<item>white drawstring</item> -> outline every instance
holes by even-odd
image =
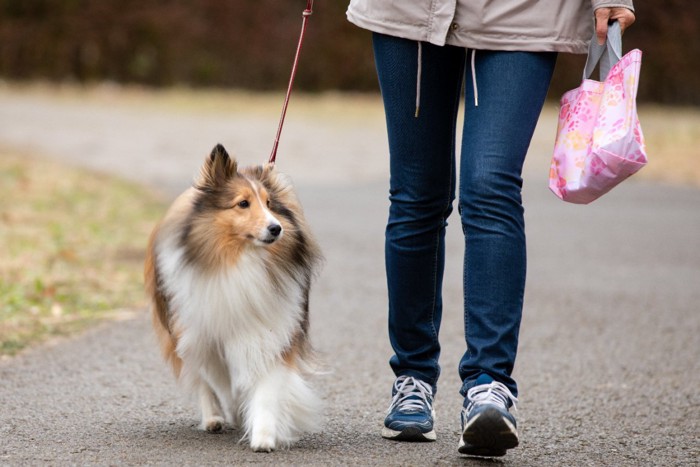
[[[417,69],[416,100],[416,106],[414,118],[418,118],[419,115],[420,101],[422,65],[422,44],[419,40],[418,43]]]
[[[478,92],[476,76],[475,63],[475,54],[476,50],[472,48],[471,61],[471,68],[472,80],[474,96],[474,103],[475,107],[478,106]]]

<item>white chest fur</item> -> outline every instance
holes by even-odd
[[[216,271],[205,271],[195,265],[184,262],[184,249],[165,242],[158,251],[158,264],[166,293],[169,297],[176,328],[181,333],[177,347],[177,352],[186,364],[218,357],[225,360],[230,367],[243,375],[263,371],[279,359],[283,351],[289,347],[302,319],[303,290],[292,277],[284,277],[273,285],[269,276],[270,261],[265,250],[260,247],[251,247],[243,252],[234,266]]]

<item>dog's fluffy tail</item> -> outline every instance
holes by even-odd
[[[268,447],[287,447],[299,439],[303,433],[316,432],[321,428],[320,415],[322,411],[322,403],[320,398],[303,375],[293,368],[281,364],[264,377],[251,389],[252,393],[243,407],[245,434],[243,438],[249,440],[252,448],[256,450],[264,450]],[[273,446],[267,446],[271,440]]]
[[[169,317],[168,300],[160,289],[159,285],[158,274],[154,244],[159,229],[155,228],[151,235],[148,246],[144,269],[144,278],[146,291],[151,301],[152,323],[160,344],[163,356],[171,365],[176,376],[179,377],[182,367],[182,361],[176,353],[177,337],[171,328],[171,323]]]

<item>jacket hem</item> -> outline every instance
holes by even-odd
[[[578,54],[588,54],[589,41],[585,41],[574,39],[548,39],[524,36],[512,37],[491,37],[480,34],[478,38],[467,34],[457,34],[447,38],[446,44],[456,46],[479,50],[523,51],[528,52],[556,52]]]
[[[432,37],[428,34],[428,28],[426,24],[415,24],[384,20],[386,19],[378,20],[366,17],[357,14],[348,9],[346,16],[349,22],[359,27],[370,31],[411,40],[427,42],[440,46],[445,45],[445,40],[440,38]]]
[[[496,38],[483,36],[476,38],[466,34],[453,34],[445,40],[441,41],[428,38],[425,24],[412,24],[382,20],[374,20],[347,10],[347,20],[361,28],[374,32],[416,41],[424,41],[440,46],[449,45],[480,50],[495,50],[541,52],[557,52],[577,54],[586,54],[588,50],[588,41],[576,40],[546,40],[524,36],[520,37]]]

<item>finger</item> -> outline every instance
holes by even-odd
[[[634,13],[630,10],[626,8],[614,8],[611,15],[611,19],[616,20],[619,22],[622,34],[630,26],[635,22],[635,17]]]
[[[601,45],[605,44],[608,28],[608,22],[611,16],[611,8],[600,8],[595,11],[596,29],[596,33],[598,44]]]

